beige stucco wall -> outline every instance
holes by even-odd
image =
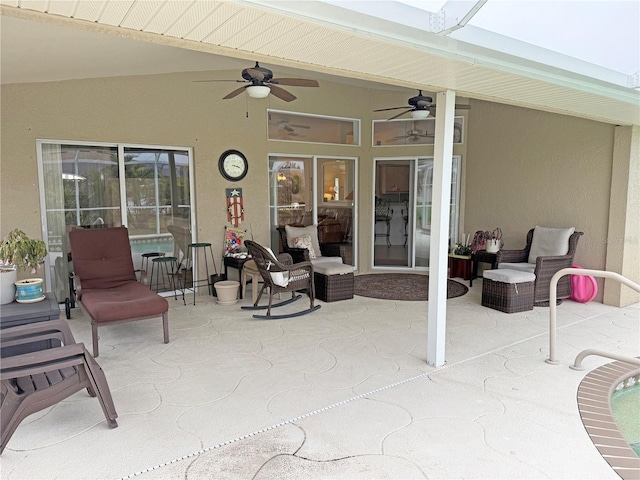
[[[469,231],[492,229],[499,226],[503,231],[506,248],[523,248],[527,231],[536,225],[551,227],[574,227],[585,234],[579,240],[575,262],[584,268],[605,269],[606,259],[614,132],[614,126],[577,118],[474,100],[469,116],[472,127],[468,133],[469,144],[466,171],[465,229]],[[599,279],[599,299],[602,298],[602,283]]]
[[[274,98],[248,101],[244,95],[222,102],[221,97],[238,86],[233,83],[192,83],[195,78],[236,78],[238,71],[107,78],[6,86],[1,90],[0,236],[17,226],[38,238],[41,234],[35,141],[39,138],[78,141],[113,142],[194,147],[197,238],[220,246],[226,221],[225,189],[234,185],[221,178],[217,166],[219,154],[230,148],[242,150],[250,161],[249,175],[236,186],[243,187],[246,228],[250,226],[256,241],[268,243],[267,157],[271,153],[333,155],[358,157],[359,167],[359,270],[369,270],[372,181],[372,157],[432,155],[434,147],[371,148],[371,118],[386,118],[372,109],[405,104],[408,95],[323,81],[319,89],[290,88],[299,99],[289,104]],[[584,267],[601,268],[605,267],[614,134],[614,126],[582,119],[473,100],[471,110],[462,112],[466,116],[466,144],[455,148],[453,153],[463,155],[463,232],[502,227],[507,247],[523,247],[526,231],[534,225],[559,226],[571,225],[585,232],[579,246],[576,261]],[[266,108],[340,116],[362,119],[362,146],[353,147],[266,141]]]

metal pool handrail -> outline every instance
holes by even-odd
[[[617,273],[613,272],[597,270],[570,268],[564,268],[555,273],[551,279],[550,284],[549,337],[549,357],[545,361],[550,364],[556,365],[560,363],[556,358],[556,316],[557,284],[560,278],[568,274],[576,275],[591,276],[616,280],[640,293],[640,285]]]
[[[578,370],[584,370],[584,366],[582,364],[583,359],[590,355],[595,355],[623,362],[640,366],[640,358],[637,358],[615,353],[612,353],[601,350],[595,349],[586,349],[577,355],[573,365],[570,366],[571,369]]]

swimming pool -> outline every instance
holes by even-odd
[[[622,479],[638,479],[640,475],[640,458],[632,448],[624,436],[612,413],[611,400],[615,391],[620,389],[620,383],[626,385],[631,383],[631,378],[640,378],[640,367],[624,362],[616,361],[597,368],[588,373],[579,385],[577,394],[578,408],[584,426],[594,444],[602,456]],[[637,424],[637,411],[635,420]]]
[[[640,376],[636,377],[631,377],[620,383],[611,397],[611,412],[622,434],[636,454],[640,457]]]

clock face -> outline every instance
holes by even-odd
[[[221,174],[227,179],[231,181],[238,181],[245,177],[248,171],[248,163],[246,157],[240,152],[236,150],[228,150],[221,155],[219,162],[219,169]]]

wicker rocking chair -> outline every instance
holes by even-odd
[[[263,286],[253,306],[242,306],[241,309],[252,310],[267,309],[266,315],[254,314],[253,318],[268,319],[280,319],[301,316],[319,309],[320,305],[314,305],[314,277],[312,263],[305,261],[294,264],[291,255],[284,253],[275,256],[269,250],[255,242],[248,240],[244,242],[263,279]],[[308,309],[292,313],[280,315],[272,315],[270,309],[289,304],[301,298],[297,291],[306,291],[310,300],[310,305]],[[291,292],[291,298],[275,304],[272,301],[274,293]],[[268,291],[269,298],[267,306],[259,306],[260,299],[265,291]]]

